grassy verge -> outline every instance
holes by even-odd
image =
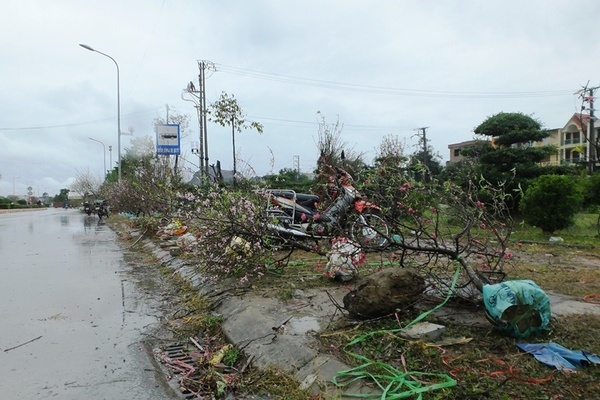
[[[546,366],[518,349],[516,344],[522,342],[510,337],[502,336],[492,328],[479,328],[462,325],[446,325],[445,339],[453,338],[457,340],[447,340],[448,344],[406,340],[397,334],[398,322],[390,319],[372,324],[366,324],[349,332],[331,332],[322,334],[323,347],[352,365],[359,365],[356,355],[363,357],[359,360],[364,363],[368,360],[376,361],[369,369],[369,373],[376,376],[381,386],[403,383],[394,394],[410,393],[413,388],[424,388],[444,381],[442,374],[458,382],[454,387],[432,391],[423,395],[423,399],[488,399],[492,400],[525,399],[595,399],[600,391],[600,366],[588,366],[576,372],[557,371]],[[581,315],[555,321],[550,332],[530,340],[535,343],[553,341],[572,349],[583,349],[600,354],[600,339],[597,333],[600,328],[600,320],[597,316]],[[361,335],[369,337],[353,345],[347,345]],[[415,399],[419,397],[414,395],[405,398]],[[399,323],[410,322],[405,319]]]
[[[456,386],[423,393],[423,399],[595,399],[600,391],[600,367],[588,366],[576,372],[555,371],[519,350],[515,344],[523,341],[502,335],[490,327],[446,324],[445,338],[457,339],[446,344],[405,340],[397,331],[418,316],[413,312],[407,311],[388,318],[321,333],[322,352],[334,354],[349,365],[359,366],[367,360],[374,361],[365,372],[388,377],[392,371],[392,384],[407,383],[397,388],[399,392],[438,383],[446,377],[456,381]],[[229,348],[221,362],[211,366],[211,357],[227,345],[219,327],[219,317],[211,314],[209,304],[201,298],[183,281],[178,281],[180,303],[176,315],[166,323],[181,341],[202,331],[202,341],[209,350],[197,363],[202,373],[192,387],[208,396],[231,393],[295,400],[310,399],[329,399],[326,393],[314,395],[300,388],[291,376],[275,369],[260,371],[252,368],[239,349]],[[566,241],[562,244],[548,244],[548,238],[536,229],[522,225],[514,232],[512,249],[515,254],[507,279],[531,279],[544,289],[579,297],[600,292],[600,253],[595,247],[598,240],[594,217],[588,216],[576,227],[556,234]],[[295,290],[312,287],[326,287],[334,284],[321,275],[327,259],[296,251],[284,266],[270,269],[264,278],[254,283],[258,287],[273,287],[282,301],[291,299]],[[533,343],[555,342],[572,349],[581,349],[600,355],[600,317],[588,315],[575,315],[567,318],[553,319],[549,333],[526,340]],[[365,275],[391,262],[384,257],[362,266],[361,274]],[[417,395],[407,395],[407,399],[418,399]],[[426,321],[441,322],[428,316]]]

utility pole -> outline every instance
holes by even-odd
[[[600,86],[589,88],[587,86],[580,92],[583,97],[583,103],[587,102],[589,105],[589,119],[587,136],[588,148],[588,174],[594,174],[595,169],[599,147],[600,147],[599,138],[595,131],[595,126],[594,91],[600,88]],[[586,109],[585,105],[582,106],[582,112]]]
[[[207,114],[206,95],[205,72],[207,69],[215,71],[214,63],[209,61],[197,60],[199,70],[198,81],[198,86],[197,90],[194,83],[190,81],[182,94],[182,99],[193,102],[196,109],[199,128],[199,141],[196,149],[192,142],[192,153],[197,153],[199,158],[199,168],[202,182],[208,174],[209,162],[207,130]],[[191,94],[192,99],[188,99],[184,97],[185,93]]]
[[[300,156],[298,155],[294,155],[294,169],[296,172],[296,180],[299,180],[300,170]]]
[[[199,160],[198,168],[200,174],[199,178],[201,182],[203,182],[205,173],[204,164],[203,135],[203,128],[201,106],[200,95],[200,91],[196,89],[194,84],[191,80],[187,85],[186,89],[182,92],[181,97],[183,100],[192,102],[197,113],[197,117],[199,128],[199,142],[191,142],[191,150],[192,154],[198,154]],[[186,92],[192,97],[191,99],[185,97]]]
[[[237,171],[236,166],[236,162],[235,133],[235,119],[232,115],[231,119],[232,135],[233,159],[233,184],[235,187],[236,181],[236,175]]]
[[[425,167],[424,180],[427,182],[429,179],[429,160],[428,147],[427,143],[426,130],[430,127],[422,127],[415,129],[422,134],[418,135],[420,136],[422,144],[423,156],[423,160],[422,160]]]
[[[203,171],[204,175],[208,172],[209,160],[207,133],[207,114],[206,95],[205,72],[208,67],[214,70],[214,64],[211,62],[207,62],[203,60],[198,61],[199,71],[199,94],[200,106],[199,110],[202,122],[201,123],[201,128],[200,141],[204,140],[204,145],[200,144],[200,146],[204,148],[204,162],[203,164],[205,168]]]
[[[589,173],[592,174],[595,172],[595,168],[598,149],[598,138],[595,131],[594,100],[594,91],[597,87],[589,89],[589,112],[590,114],[588,127],[589,131],[590,148],[589,152],[590,156],[590,164]]]

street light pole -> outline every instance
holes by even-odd
[[[80,46],[90,51],[98,53],[112,60],[116,66],[117,74],[117,114],[118,146],[118,182],[121,183],[121,122],[120,99],[120,77],[119,68],[118,64],[114,58],[109,55],[94,49],[90,46],[85,44],[80,44]]]
[[[13,196],[16,196],[15,181],[17,179],[21,177],[13,177]]]
[[[113,167],[112,168],[112,164],[113,166],[112,161],[112,145],[109,145],[109,154],[110,164],[109,164],[111,167],[111,172]]]
[[[106,148],[104,143],[103,142],[90,137],[87,139],[89,139],[95,142],[100,143],[103,147],[104,165],[104,176],[106,177],[107,172],[106,167]]]

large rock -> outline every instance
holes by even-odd
[[[399,309],[403,309],[413,304],[425,289],[425,280],[409,268],[393,267],[379,271],[361,279],[358,283],[356,289],[346,294],[343,299],[344,307],[353,317],[363,319],[374,318],[394,313]]]

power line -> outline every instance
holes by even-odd
[[[387,87],[363,85],[323,80],[319,80],[273,73],[257,71],[219,64],[215,64],[218,71],[240,76],[285,83],[307,86],[326,88],[345,91],[379,94],[402,96],[435,97],[458,98],[514,98],[547,97],[563,96],[572,95],[572,90],[527,91],[511,92],[503,92],[445,91]]]
[[[281,119],[258,116],[248,116],[254,120],[260,121],[265,125],[285,126],[298,127],[313,128],[319,125],[319,121],[307,121],[293,120]],[[388,126],[359,125],[352,124],[343,124],[342,128],[346,130],[359,130],[363,131],[367,130],[376,131],[395,131],[402,130],[407,132],[412,129],[408,127]],[[267,121],[275,121],[275,123],[271,122],[264,122]]]
[[[102,118],[103,119],[92,120],[81,122],[53,125],[28,126],[26,127],[0,127],[0,131],[19,131],[32,130],[53,129],[71,127],[81,126],[93,124],[115,120],[113,116],[110,117]],[[122,117],[125,118],[147,113],[151,110],[145,110],[147,111],[140,111],[122,115]],[[154,109],[151,111],[154,112]]]

